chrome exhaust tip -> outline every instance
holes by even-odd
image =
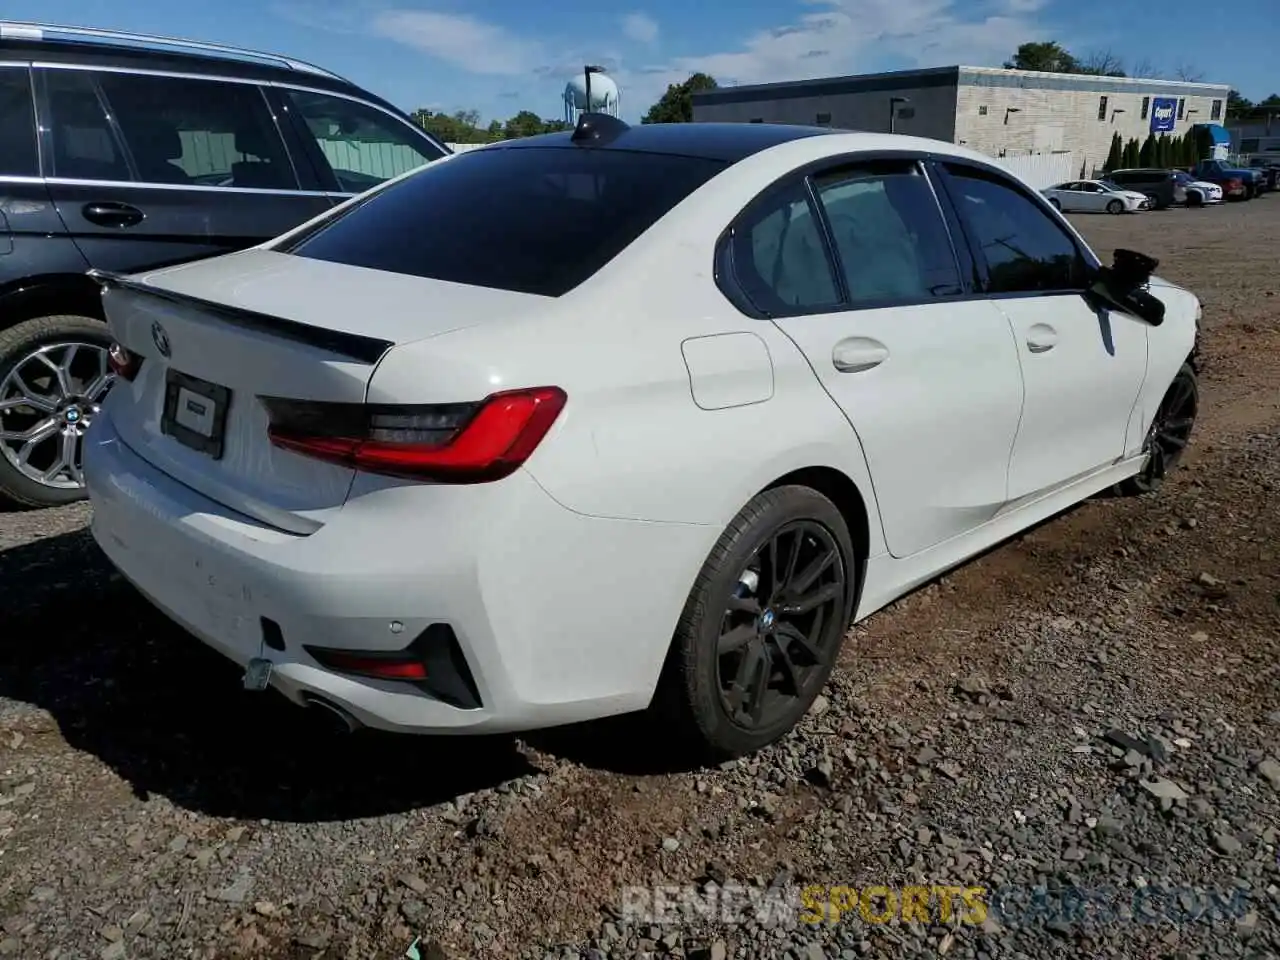
[[[309,711],[324,722],[325,726],[338,733],[351,734],[362,728],[362,724],[346,710],[317,695],[305,692],[302,697]]]

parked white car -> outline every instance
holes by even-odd
[[[1210,182],[1197,180],[1185,172],[1178,172],[1174,174],[1175,186],[1175,196],[1185,205],[1193,207],[1223,203],[1225,199],[1224,191],[1221,186]]]
[[[101,275],[118,379],[88,435],[84,467],[97,542],[123,574],[172,619],[245,668],[245,684],[325,709],[349,725],[432,733],[522,730],[653,708],[710,755],[740,755],[782,736],[806,712],[836,664],[848,626],[950,567],[1108,487],[1147,492],[1178,462],[1196,414],[1197,297],[1150,275],[1151,262],[1122,251],[1108,268],[1033,188],[967,148],[914,138],[765,124],[640,125],[589,114],[574,132],[516,140],[445,159],[367,193],[273,242],[239,253],[126,278]]]
[[[1113,214],[1131,213],[1150,209],[1151,201],[1145,194],[1127,189],[1106,180],[1080,180],[1061,183],[1043,190],[1044,194],[1055,207],[1065,212],[1105,212]]]

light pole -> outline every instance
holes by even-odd
[[[889,133],[895,133],[895,124],[898,104],[909,103],[911,102],[909,98],[900,96],[892,96],[890,100],[889,125]]]

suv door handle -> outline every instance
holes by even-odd
[[[883,362],[889,355],[888,347],[878,341],[870,338],[852,337],[838,342],[833,349],[832,358],[833,365],[839,372],[846,373],[860,372],[874,368]]]
[[[142,211],[128,204],[108,201],[86,203],[81,210],[85,219],[100,226],[122,228],[134,226],[142,222],[145,216]]]

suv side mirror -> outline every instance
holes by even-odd
[[[1147,255],[1129,249],[1116,249],[1112,266],[1100,268],[1089,288],[1091,294],[1108,305],[1136,316],[1153,326],[1158,326],[1163,322],[1165,310],[1164,303],[1145,289],[1159,261]]]

